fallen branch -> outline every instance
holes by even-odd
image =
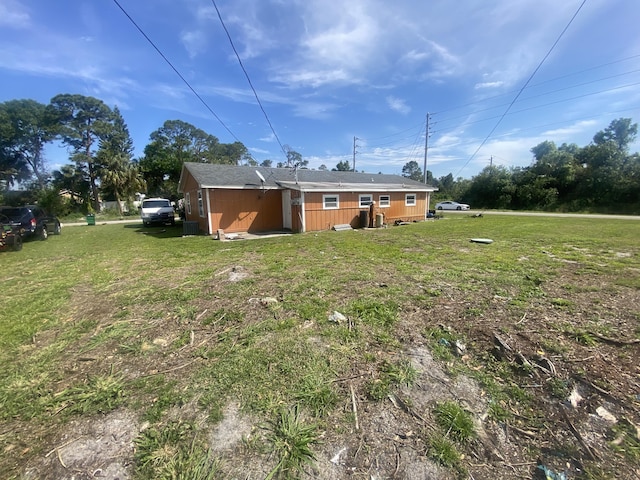
[[[593,336],[607,343],[615,345],[627,345],[640,344],[640,339],[622,340],[616,339],[602,335],[592,331],[587,332]]]
[[[429,426],[428,425],[427,421],[420,415],[416,412],[400,398],[393,395],[389,393],[388,397],[395,407],[401,409],[411,416],[422,422],[425,426]]]
[[[560,407],[563,414],[564,418],[568,425],[570,430],[584,449],[587,453],[589,458],[594,461],[599,460],[599,458],[588,444],[586,443],[581,435],[572,423],[564,407]]]
[[[352,384],[350,382],[350,387],[352,403],[352,407],[355,419],[355,426],[356,430],[359,430],[359,425],[357,407],[355,392]]]
[[[142,377],[147,377],[164,374],[172,372],[186,367],[192,364],[198,360],[198,358],[195,358],[195,359],[191,361],[181,365],[165,370],[147,374],[145,375],[140,376]]]
[[[332,383],[337,383],[347,381],[354,379],[363,377],[369,374],[367,373],[361,373],[363,374],[359,374],[347,377],[339,378],[332,380]]]
[[[77,441],[82,437],[78,437],[65,443],[61,445],[56,447],[50,451],[45,455],[45,458],[47,458],[52,454],[69,445]]]
[[[536,433],[531,431],[522,429],[513,425],[507,423],[508,428],[520,434],[529,438],[534,439],[537,437]]]
[[[59,448],[57,451],[56,449],[57,455],[57,457],[60,463],[65,469],[68,468],[64,462],[63,461],[60,452]]]

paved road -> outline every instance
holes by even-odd
[[[102,220],[96,219],[96,225],[111,224],[118,224],[139,223],[142,227],[142,222],[140,218],[133,218],[135,219],[115,220]],[[61,223],[62,227],[77,226],[86,226],[88,225],[86,221],[82,222]]]

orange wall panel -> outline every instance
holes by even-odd
[[[210,192],[211,217],[213,230],[222,229],[226,232],[261,232],[282,229],[283,222],[282,217],[282,193],[278,190],[215,190]]]
[[[360,193],[346,192],[307,192],[305,196],[305,209],[306,231],[312,231],[327,230],[338,224],[349,224],[354,228],[361,227],[360,210],[370,210],[359,206]],[[381,193],[373,192],[373,198],[376,203],[373,215],[380,213],[384,215],[385,223],[390,223],[396,220],[412,221],[417,220],[424,220],[427,202],[427,192],[403,192]],[[323,210],[323,198],[325,194],[339,195],[339,209]],[[405,193],[416,193],[416,206],[405,206]],[[390,206],[383,208],[379,207],[379,195],[390,195]]]

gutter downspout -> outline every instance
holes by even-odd
[[[210,196],[213,192],[208,189],[205,189],[207,201],[207,216],[208,230],[208,234],[211,235],[213,234],[212,226],[211,213],[211,205]]]
[[[303,190],[299,193],[301,194],[300,198],[301,208],[301,227],[302,233],[306,233],[306,222],[305,201],[305,194]]]
[[[430,192],[425,192],[426,197],[425,210],[425,214],[424,218],[426,219],[428,218],[429,206]]]

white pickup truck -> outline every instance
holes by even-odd
[[[147,198],[142,201],[140,208],[140,212],[144,227],[155,223],[160,224],[165,224],[170,223],[171,225],[175,225],[175,212],[170,200],[161,198]]]

